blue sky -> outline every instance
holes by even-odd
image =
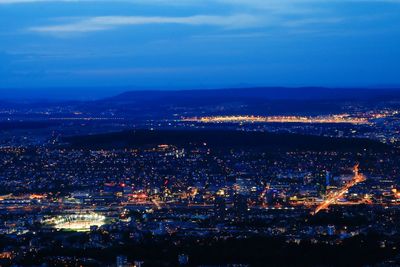
[[[4,0],[0,0],[0,88],[24,88],[36,93],[41,88],[80,88],[76,93],[96,91],[92,88],[103,87],[113,93],[127,88],[144,89],[150,88],[169,89],[253,86],[389,86],[400,85],[400,0],[190,0]],[[11,91],[0,89],[5,94]],[[69,94],[75,90],[66,90]]]

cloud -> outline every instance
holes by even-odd
[[[336,3],[355,3],[359,4],[368,2],[373,3],[400,3],[400,0],[328,0],[324,1],[318,0],[111,0],[0,0],[0,4],[50,2],[86,2],[99,3],[104,2],[116,4],[122,2],[135,4],[154,5],[170,5],[174,6],[207,5],[213,8],[213,4],[222,5],[223,9],[219,6],[213,14],[192,15],[184,16],[163,16],[141,15],[122,16],[111,14],[108,16],[97,16],[93,13],[92,16],[79,18],[75,17],[71,17],[65,22],[51,22],[47,25],[35,25],[27,26],[28,31],[62,37],[82,33],[111,30],[122,27],[155,24],[167,24],[201,26],[212,26],[227,29],[235,29],[287,27],[319,27],[328,24],[337,24],[349,21],[354,18],[349,17],[349,14],[342,14],[329,4]],[[198,10],[193,6],[191,11]],[[214,13],[223,10],[223,13]]]
[[[143,25],[150,24],[175,24],[199,26],[216,26],[228,28],[244,28],[257,26],[261,21],[259,17],[246,14],[235,14],[237,15],[221,16],[200,15],[181,17],[141,16],[102,16],[87,18],[74,22],[65,24],[34,27],[29,28],[30,31],[42,33],[57,34],[79,33],[88,32],[108,30],[118,27],[125,26]]]
[[[284,25],[288,27],[299,27],[311,24],[335,24],[339,23],[344,22],[344,19],[342,18],[337,17],[333,18],[308,18],[296,20],[293,20],[285,22]]]

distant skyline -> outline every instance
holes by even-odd
[[[0,99],[20,94],[38,97],[47,96],[58,98],[74,95],[84,98],[96,98],[119,93],[128,89],[181,89],[259,86],[281,86],[290,87],[313,86],[338,87],[387,87],[400,85],[400,0],[186,0],[0,0]],[[80,88],[57,92],[53,88]],[[15,92],[4,88],[20,88]]]

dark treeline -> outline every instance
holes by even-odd
[[[267,237],[251,237],[247,239],[236,239],[230,238],[225,240],[203,239],[199,240],[187,238],[176,242],[177,237],[161,238],[154,237],[146,240],[148,241],[132,242],[125,246],[113,246],[103,250],[95,249],[65,249],[56,236],[48,237],[52,247],[38,254],[34,253],[18,263],[24,266],[38,265],[44,261],[60,255],[67,257],[82,257],[94,259],[93,264],[85,264],[85,266],[105,266],[98,262],[107,262],[111,264],[115,261],[115,257],[122,254],[127,255],[130,260],[146,260],[146,266],[178,266],[178,255],[183,253],[189,256],[189,266],[210,265],[224,266],[224,264],[248,264],[252,266],[364,266],[368,264],[375,264],[392,258],[397,254],[390,248],[379,248],[378,235],[356,236],[345,240],[341,245],[313,244],[309,242],[293,243],[288,243],[279,238]],[[75,234],[70,233],[69,242],[79,242],[89,237],[79,233]],[[55,262],[50,266],[66,266],[59,263]],[[0,239],[0,243],[8,241]]]
[[[206,146],[212,148],[223,149],[242,148],[271,149],[285,151],[305,150],[316,151],[350,151],[361,152],[366,150],[375,151],[389,151],[391,147],[376,141],[365,139],[351,139],[292,134],[284,134],[256,132],[227,131],[221,130],[207,130],[201,131],[179,130],[162,130],[158,131],[140,130],[102,134],[70,137],[64,138],[64,141],[68,142],[72,148],[76,148],[97,149],[106,148],[110,149],[143,147],[164,144],[175,145],[181,147],[193,147]]]
[[[11,130],[36,129],[40,129],[49,127],[54,126],[58,124],[57,122],[39,121],[0,121],[0,131],[5,130]]]

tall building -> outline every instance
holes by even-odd
[[[326,171],[326,175],[325,179],[326,177],[326,181],[325,184],[326,182],[326,187],[329,187],[330,185],[330,183],[331,175],[329,171]]]

